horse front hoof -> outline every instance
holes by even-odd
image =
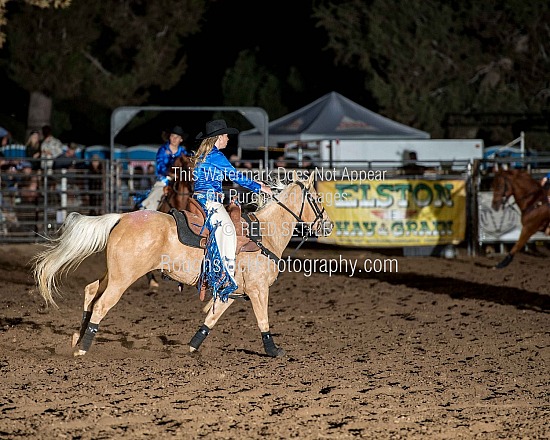
[[[275,347],[275,348],[270,350],[266,350],[266,354],[270,357],[283,357],[286,355],[286,351],[283,349],[279,347]]]
[[[85,355],[87,352],[83,350],[79,349],[73,352],[73,355],[74,357],[81,356]]]
[[[151,280],[149,283],[149,289],[153,291],[157,290],[159,286],[159,284],[156,280],[152,279]]]
[[[79,340],[80,336],[80,334],[76,332],[74,333],[73,334],[71,340],[71,346],[74,348],[77,344]]]
[[[495,266],[496,269],[501,269],[509,265],[510,263],[513,259],[513,255],[508,254],[504,259]]]

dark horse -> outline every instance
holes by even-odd
[[[545,231],[550,222],[550,207],[547,194],[543,187],[526,170],[507,170],[495,168],[495,176],[492,185],[493,195],[492,204],[492,208],[497,211],[506,204],[511,195],[514,197],[515,202],[521,213],[522,230],[519,238],[505,258],[495,266],[497,268],[504,268],[511,262],[514,256],[527,242],[532,235],[539,231]]]
[[[156,211],[167,213],[173,208],[182,211],[188,209],[189,200],[193,192],[193,186],[191,162],[189,156],[181,155],[174,162],[173,167],[176,171],[174,180],[164,188],[164,194]],[[155,289],[159,286],[153,272],[148,272],[146,275],[150,289]]]
[[[174,182],[164,188],[164,195],[157,209],[158,211],[168,213],[170,209],[174,208],[180,211],[187,210],[190,198],[193,192],[193,184],[191,163],[190,158],[184,155],[182,155],[175,159],[173,166],[176,170]]]

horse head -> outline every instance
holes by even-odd
[[[492,184],[492,188],[493,196],[491,205],[493,210],[498,211],[501,207],[508,199],[512,194],[512,185],[508,182],[509,176],[508,177],[509,171],[504,169],[500,169],[495,165],[495,175]]]
[[[164,189],[164,196],[158,210],[162,212],[167,212],[172,208],[174,208],[181,211],[187,209],[188,203],[193,191],[193,172],[189,158],[184,155],[180,155],[175,161],[172,167],[172,171],[174,172],[174,179]]]
[[[514,196],[514,200],[520,210],[522,211],[536,204],[546,204],[547,198],[544,190],[538,181],[534,179],[528,171],[522,169],[502,170],[496,170],[492,186],[493,193],[492,208],[497,211],[507,201],[510,196]]]
[[[301,190],[301,205],[299,211],[298,217],[301,223],[305,225],[309,235],[322,236],[328,236],[332,232],[334,224],[330,219],[323,205],[323,200],[316,191],[314,184],[314,173],[312,172],[307,180],[300,180],[295,170],[293,176],[293,181],[291,185],[297,185]]]

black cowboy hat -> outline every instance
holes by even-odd
[[[183,138],[187,137],[187,134],[186,134],[181,126],[175,126],[170,130],[170,134],[174,134],[178,135]]]
[[[196,137],[196,139],[205,139],[211,137],[217,136],[223,134],[237,134],[240,132],[235,128],[227,127],[226,121],[222,119],[218,119],[220,120],[215,120],[207,122],[206,125],[205,133],[200,132]]]

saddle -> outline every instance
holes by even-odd
[[[243,213],[240,206],[232,199],[226,209],[235,227],[237,240],[236,255],[245,252],[255,252],[259,251],[264,255],[278,263],[279,257],[263,245],[260,226],[260,222],[253,213]],[[199,203],[194,199],[190,197],[187,210],[182,211],[172,208],[169,212],[174,218],[176,223],[178,236],[180,242],[188,246],[205,249],[207,244],[210,231],[204,226],[206,214]],[[202,283],[199,295],[201,301],[204,301],[207,288],[206,283]]]
[[[207,244],[210,231],[204,226],[206,214],[198,202],[194,199],[190,197],[187,210],[182,211],[172,208],[169,212],[174,218],[176,223],[179,241],[186,245],[198,248],[205,249]],[[241,209],[233,199],[226,209],[235,227],[237,238],[237,243],[236,254],[243,252],[255,252],[264,249],[261,243],[261,236],[248,233],[253,230],[252,225],[251,213],[243,219]],[[207,287],[206,283],[202,283],[199,295],[201,301],[205,301]],[[254,216],[254,221],[260,224]],[[259,227],[254,230],[259,231]]]
[[[188,246],[205,249],[209,235],[209,231],[204,225],[206,214],[198,202],[194,199],[190,197],[187,210],[179,211],[173,208],[169,212],[175,219],[180,242]],[[236,229],[237,243],[236,255],[242,252],[255,252],[261,250],[260,246],[257,244],[261,239],[260,234],[254,234],[254,231],[259,231],[260,227],[253,227],[254,223],[259,223],[253,214],[247,214],[244,218],[240,207],[233,199],[226,209]]]

